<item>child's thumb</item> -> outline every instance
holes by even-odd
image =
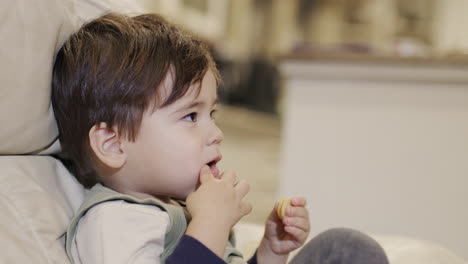
[[[200,174],[200,183],[202,183],[202,184],[207,181],[213,178],[215,176],[213,176],[211,171],[208,165],[206,165],[201,169]]]

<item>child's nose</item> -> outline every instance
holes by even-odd
[[[217,125],[213,124],[213,126],[210,135],[208,139],[208,144],[210,145],[215,144],[219,144],[224,140],[224,136],[222,131],[221,130]]]

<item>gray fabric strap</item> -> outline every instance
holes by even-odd
[[[165,263],[166,258],[171,255],[185,231],[187,227],[187,222],[182,207],[168,204],[161,201],[155,198],[141,200],[130,196],[119,193],[100,184],[96,184],[89,192],[85,200],[72,219],[67,231],[66,242],[66,251],[70,261],[74,264],[72,259],[71,248],[76,231],[77,226],[79,221],[86,213],[90,209],[94,206],[104,202],[116,200],[123,200],[130,203],[153,205],[168,213],[171,225],[168,229],[165,236],[165,245],[164,250],[161,256],[161,263]],[[233,235],[231,234],[224,256],[224,260],[230,264],[245,264],[241,253],[235,247],[235,240]]]
[[[186,229],[187,224],[182,207],[167,204],[155,198],[141,200],[130,196],[119,193],[97,183],[89,192],[85,200],[72,219],[67,231],[66,242],[66,251],[69,258],[73,263],[71,252],[71,247],[76,231],[77,226],[79,221],[86,213],[90,209],[94,206],[104,202],[116,200],[123,200],[130,203],[133,203],[158,206],[162,210],[167,212],[169,216],[169,221],[171,225],[168,229],[165,236],[165,243],[164,250],[161,256],[162,263],[164,263],[165,259],[172,253],[181,237],[182,237]]]

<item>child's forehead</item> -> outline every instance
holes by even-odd
[[[158,90],[158,96],[161,103],[162,104],[168,100],[170,96],[174,93],[174,89],[181,89],[183,89],[179,87],[177,88],[175,86],[175,74],[170,69],[162,81]],[[178,101],[182,99],[196,99],[199,95],[201,87],[201,82],[202,81],[190,84],[184,94],[180,96],[181,97],[174,101]]]
[[[185,89],[179,87],[175,88],[175,75],[170,69],[160,84],[155,95],[155,100],[153,106],[153,111],[157,110],[157,108],[162,108],[169,107],[189,102],[202,100],[201,95],[203,87],[206,83],[210,83],[210,81],[207,81],[210,71],[208,70],[200,81],[192,83]],[[179,93],[178,98],[168,103],[167,103],[170,98],[175,93]],[[217,93],[215,88],[214,95],[217,98]],[[180,89],[184,91],[174,91],[174,89]],[[213,76],[212,72],[210,76]]]
[[[161,104],[167,100],[173,91],[175,82],[175,75],[172,70],[168,70],[161,83],[159,88],[157,89],[158,93],[158,96]]]

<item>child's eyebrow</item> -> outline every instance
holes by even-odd
[[[197,101],[197,100],[181,107],[177,112],[180,112],[189,109],[199,106],[202,106],[206,104],[206,102],[204,101]],[[217,97],[212,101],[211,106],[213,106],[219,103],[219,98]]]

